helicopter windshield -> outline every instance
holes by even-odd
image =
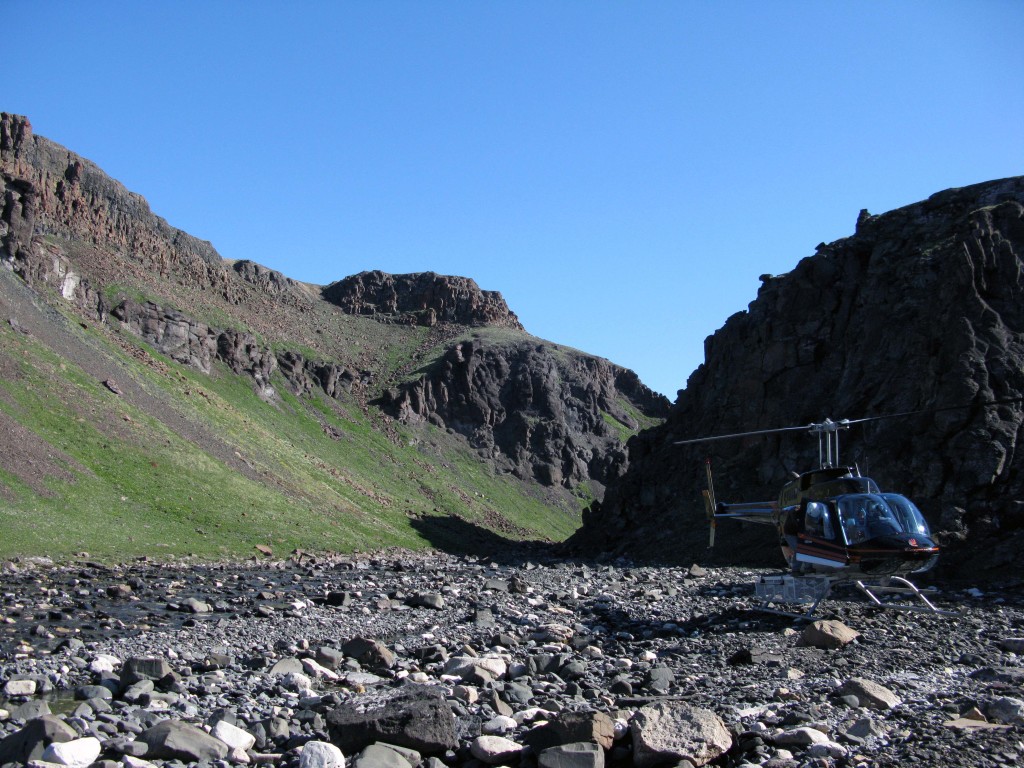
[[[900,522],[904,532],[929,536],[930,530],[922,514],[914,504],[907,498],[897,494],[882,494],[882,498],[886,500]]]
[[[838,498],[838,504],[840,517],[845,535],[849,544],[855,544],[879,537],[903,532],[916,531],[916,527],[904,528],[899,517],[890,506],[887,500],[896,495],[892,494],[881,495],[875,494],[851,494]],[[909,501],[897,496],[900,500],[913,507]],[[924,524],[917,509],[913,509]]]

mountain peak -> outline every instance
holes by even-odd
[[[362,272],[330,284],[323,289],[323,297],[349,314],[371,316],[382,321],[431,326],[441,323],[453,323],[462,325],[503,327],[524,330],[516,315],[508,307],[500,292],[481,290],[473,278],[439,275],[433,272],[393,274],[375,270]]]

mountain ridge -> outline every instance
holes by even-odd
[[[144,366],[131,369],[142,389],[128,387],[128,379],[112,383],[144,404],[140,392],[201,374],[222,389],[239,421],[227,443],[236,447],[216,460],[238,465],[229,456],[253,451],[244,426],[259,423],[248,411],[270,405],[276,412],[259,418],[278,420],[278,412],[292,412],[298,418],[286,431],[315,422],[324,453],[355,450],[350,443],[387,441],[384,453],[413,475],[427,473],[401,494],[405,500],[387,499],[389,482],[379,465],[365,467],[362,480],[346,476],[343,468],[320,460],[298,470],[264,455],[261,476],[298,499],[309,494],[283,474],[314,474],[315,482],[364,489],[339,507],[371,519],[384,508],[409,507],[389,524],[402,544],[425,543],[423,519],[462,512],[485,529],[568,535],[583,503],[602,494],[609,472],[591,478],[587,461],[567,476],[562,470],[565,451],[622,452],[623,439],[667,411],[668,402],[632,380],[619,391],[616,381],[625,370],[610,363],[576,365],[575,361],[600,359],[528,335],[498,292],[481,290],[472,279],[425,273],[404,276],[365,271],[323,287],[302,283],[249,260],[223,260],[212,246],[168,225],[138,196],[71,151],[32,133],[28,119],[5,113],[0,115],[0,196],[0,263],[15,273],[43,304],[66,313],[111,354],[112,369],[121,368],[120,354]],[[540,384],[553,388],[545,396],[557,400],[578,391],[610,391],[616,414],[631,410],[643,416],[610,428],[595,399],[572,405],[589,409],[587,417],[566,428],[526,431],[513,440],[494,440],[484,413],[479,423],[452,428],[443,418],[412,420],[381,407],[389,394],[416,387],[471,332],[495,360],[523,348],[540,349],[553,363],[552,374]],[[24,341],[13,308],[26,305],[7,282],[4,307],[12,312],[4,343],[42,346],[20,351],[39,365],[63,343],[56,324]],[[472,498],[446,479],[443,505],[431,484],[453,471],[484,476],[492,493],[522,500],[500,505],[483,492]],[[20,477],[0,461],[0,483],[27,508],[34,501]],[[6,387],[6,412],[17,419],[18,401],[32,399],[13,379]],[[194,384],[174,395],[173,407],[195,420]],[[347,540],[387,545],[392,534],[371,534]],[[157,429],[178,429],[160,413],[153,413]],[[230,376],[249,383],[252,401],[232,384]],[[192,435],[180,451],[207,452]],[[426,461],[405,454],[411,445],[430,454]],[[464,464],[452,464],[448,455],[464,456]],[[512,380],[501,387],[513,393],[518,384]],[[82,384],[93,398],[95,381]],[[558,414],[538,417],[540,427]],[[550,509],[551,520],[542,520],[542,508]],[[350,452],[346,461],[364,461]]]

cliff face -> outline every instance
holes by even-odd
[[[939,193],[922,202],[878,216],[861,213],[854,236],[824,245],[785,276],[764,276],[757,299],[705,342],[705,363],[691,377],[665,424],[630,441],[630,470],[586,516],[578,542],[585,546],[617,548],[685,562],[703,556],[708,537],[700,497],[705,456],[714,457],[718,499],[727,501],[773,499],[790,471],[804,471],[817,463],[817,442],[798,433],[677,447],[676,440],[838,419],[967,406],[872,422],[841,433],[843,462],[855,463],[884,487],[906,494],[918,503],[946,546],[943,568],[966,564],[1022,571],[1019,555],[1024,538],[1024,453],[1018,449],[1024,402],[985,407],[981,404],[1024,396],[1024,178],[1012,178]],[[720,548],[717,558],[781,563],[762,531],[744,532],[721,530],[720,541],[733,536],[750,543]]]
[[[425,376],[384,393],[383,406],[404,422],[426,421],[462,434],[499,469],[549,485],[572,487],[589,479],[604,486],[624,472],[627,462],[621,434],[636,431],[667,414],[668,400],[645,387],[634,373],[603,360],[535,340],[494,343],[479,338],[454,344]]]
[[[375,270],[351,276],[325,287],[306,285],[248,260],[224,261],[211,245],[173,227],[152,212],[144,199],[109,177],[93,163],[34,133],[27,118],[0,112],[0,261],[42,295],[67,301],[84,319],[132,334],[175,361],[210,375],[217,361],[252,380],[254,390],[266,401],[280,401],[274,382],[301,396],[320,392],[335,400],[351,400],[394,440],[389,417],[442,426],[471,442],[483,463],[558,492],[589,482],[596,494],[625,468],[624,440],[634,431],[654,422],[667,411],[668,401],[644,388],[634,374],[605,361],[530,338],[499,292],[482,290],[472,279],[428,273],[392,275]],[[472,342],[463,341],[468,329],[479,331]]]
[[[336,282],[322,289],[324,298],[340,307],[348,314],[372,316],[379,320],[429,326],[446,323],[470,326],[486,325],[524,330],[518,319],[510,310],[499,292],[481,290],[473,280],[468,278],[438,275],[432,272],[394,275],[378,271],[367,271]]]

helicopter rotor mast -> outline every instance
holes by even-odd
[[[830,468],[839,464],[839,430],[849,429],[851,421],[847,419],[836,421],[827,418],[822,422],[809,424],[809,432],[818,436],[819,450],[819,468]]]
[[[839,461],[839,430],[848,429],[852,424],[871,419],[860,419],[854,420],[844,419],[836,421],[827,418],[823,421],[806,425],[756,430],[730,434],[675,441],[673,445],[685,445],[762,435],[774,434],[793,431],[803,431],[817,435],[819,447],[819,468],[826,468],[838,465]]]

